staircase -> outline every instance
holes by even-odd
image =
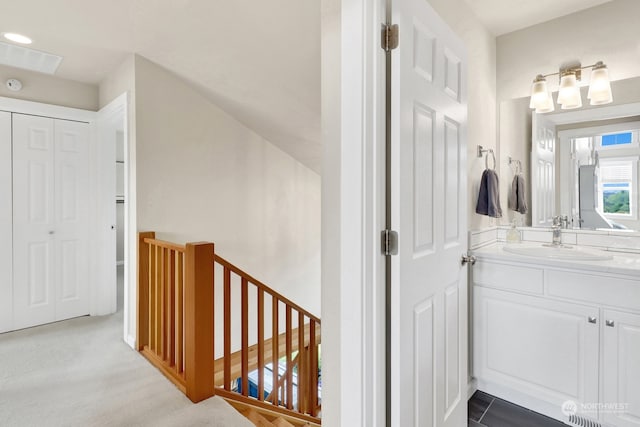
[[[145,357],[195,403],[216,395],[221,396],[257,426],[321,426],[320,355],[321,336],[319,319],[215,253],[213,243],[191,243],[180,245],[156,239],[153,232],[139,233],[138,258],[138,305],[137,322],[138,350]]]

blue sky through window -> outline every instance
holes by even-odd
[[[623,133],[611,134],[607,135],[603,135],[601,143],[602,146],[609,146],[618,145],[631,144],[632,140],[632,132],[625,132]]]

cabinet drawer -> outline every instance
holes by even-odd
[[[473,267],[472,271],[473,283],[477,285],[542,295],[544,292],[544,274],[543,269],[539,268],[527,267],[498,263],[482,261],[478,261]]]
[[[556,270],[547,270],[545,281],[547,285],[547,294],[553,296],[575,300],[635,310],[640,310],[640,280],[627,279],[615,277]]]

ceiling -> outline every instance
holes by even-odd
[[[56,76],[97,85],[133,51],[166,68],[186,80],[216,104],[262,136],[312,169],[319,173],[321,162],[320,121],[320,0],[108,0],[22,0],[0,2],[0,32],[17,32],[31,37],[34,43],[29,47],[64,56]]]
[[[465,0],[480,20],[494,35],[498,36],[567,15],[602,4],[613,0]]]
[[[321,172],[320,94],[320,0],[25,0],[0,2],[0,32],[18,32],[29,36],[35,41],[31,47],[65,57],[56,74],[60,77],[93,84],[97,84],[133,51],[166,68],[187,81],[209,99],[259,134],[316,172]],[[604,3],[609,0],[465,0],[494,35],[500,35]]]

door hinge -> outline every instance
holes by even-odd
[[[399,29],[398,24],[382,24],[381,37],[381,41],[382,47],[387,53],[394,49],[398,47],[399,37]]]
[[[395,231],[386,229],[381,232],[381,246],[383,255],[387,256],[392,255],[398,255],[398,233]]]

